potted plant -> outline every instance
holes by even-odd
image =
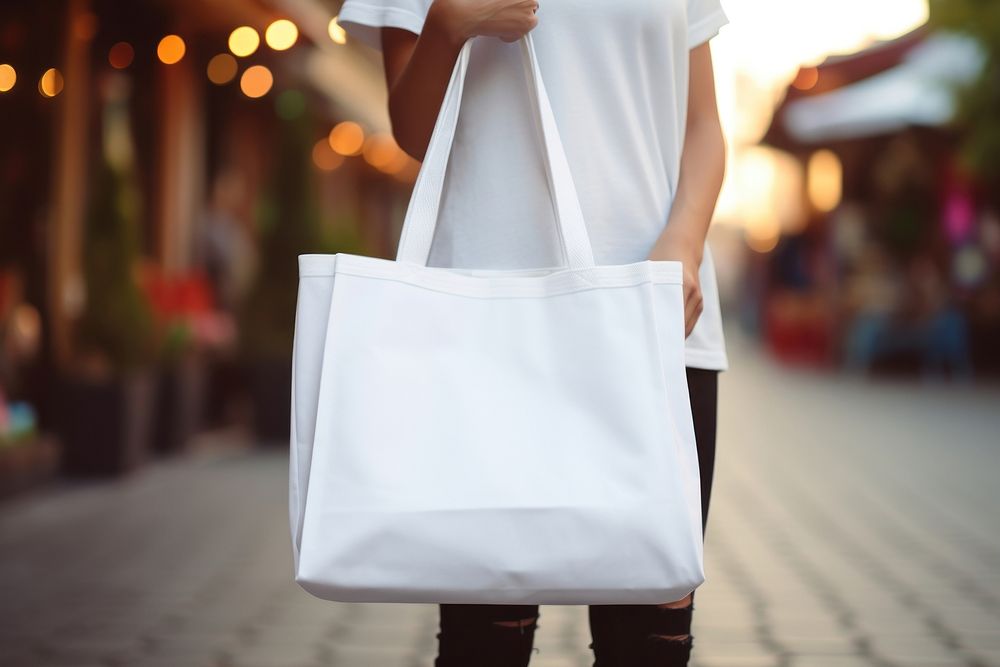
[[[152,445],[156,453],[168,453],[181,449],[202,426],[208,378],[207,365],[214,354],[226,352],[234,338],[234,327],[229,315],[217,307],[208,275],[198,269],[177,275],[166,275],[156,267],[148,267],[143,273],[142,286],[151,304],[156,334],[158,381]]]
[[[128,163],[116,163],[102,152],[92,175],[91,195],[85,220],[84,261],[85,304],[75,330],[77,356],[74,364],[61,378],[54,414],[56,429],[61,441],[63,471],[72,475],[116,475],[135,468],[146,458],[155,389],[153,331],[150,307],[137,281],[139,250],[138,225],[140,202]]]

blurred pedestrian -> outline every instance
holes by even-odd
[[[688,379],[701,471],[703,529],[707,515],[715,451],[717,373],[727,367],[714,265],[704,242],[725,171],[725,145],[718,116],[712,59],[708,41],[728,20],[718,0],[631,0],[622,3],[597,0],[501,0],[345,0],[338,21],[350,35],[383,51],[393,133],[401,148],[422,160],[458,55],[465,41],[474,40],[438,223],[428,266],[516,269],[559,266],[558,239],[519,48],[511,43],[531,31],[598,264],[625,264],[649,259],[681,261],[684,269]],[[589,611],[596,667],[686,665],[691,651],[693,595],[658,605],[591,605]],[[437,667],[518,666],[529,663],[539,613],[537,605],[441,604]]]

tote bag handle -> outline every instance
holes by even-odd
[[[463,45],[455,65],[430,141],[425,157],[412,192],[402,229],[396,261],[426,266],[437,222],[447,166],[455,134],[472,44],[471,38]],[[539,67],[532,39],[529,32],[520,41],[536,126],[540,130],[545,170],[566,265],[571,268],[587,268],[595,265],[592,247],[584,221],[580,204]]]

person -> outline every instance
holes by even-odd
[[[701,475],[703,532],[707,516],[714,463],[718,372],[728,367],[714,269],[705,239],[724,175],[726,148],[719,121],[709,40],[729,19],[716,0],[527,0],[345,0],[337,20],[350,37],[381,50],[388,89],[388,111],[395,140],[409,155],[422,160],[458,55],[465,42],[473,40],[460,114],[428,266],[517,269],[559,266],[559,243],[539,144],[532,121],[531,99],[517,41],[530,30],[598,263],[619,264],[651,259],[682,261],[685,289],[686,363]],[[657,605],[592,605],[588,608],[595,667],[637,667],[687,664],[692,649],[693,594]],[[529,664],[540,612],[537,605],[441,604],[436,667],[477,666],[512,667]]]

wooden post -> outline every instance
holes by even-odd
[[[160,122],[159,156],[161,160],[157,218],[158,256],[165,273],[174,274],[190,270],[194,255],[194,234],[204,201],[205,140],[201,88],[189,53],[182,61],[172,65],[161,65],[162,100]]]
[[[48,305],[55,367],[64,371],[73,358],[72,330],[75,319],[80,315],[85,299],[82,271],[82,242],[84,215],[86,204],[86,170],[88,147],[87,129],[90,92],[90,49],[93,36],[93,16],[90,9],[90,0],[68,0],[67,7],[64,58],[62,69],[64,76],[64,89],[55,102],[59,105],[53,191],[54,200],[49,234],[48,273],[49,284]]]

